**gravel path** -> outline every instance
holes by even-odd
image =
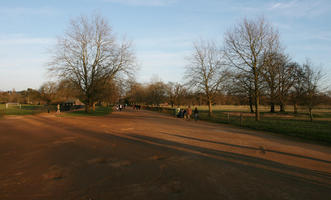
[[[331,183],[331,147],[296,140],[274,134],[234,128],[230,126],[201,122],[188,121],[149,111],[138,111],[127,110],[102,117],[61,117],[50,114],[27,116],[8,116],[0,119],[0,199],[22,199],[26,200],[51,199],[88,199],[92,200],[107,199],[272,199],[330,199]]]

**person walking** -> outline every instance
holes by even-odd
[[[199,112],[197,108],[198,107],[195,107],[194,112],[194,119],[196,123],[198,119]]]
[[[190,106],[188,106],[187,111],[187,120],[190,120],[192,114],[192,110]]]
[[[175,116],[179,118],[180,116],[180,107],[178,106],[175,111]]]
[[[181,109],[182,111],[182,118],[186,119],[187,112],[186,109]]]

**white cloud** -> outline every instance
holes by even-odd
[[[178,0],[103,0],[106,2],[118,3],[133,6],[164,6],[172,4],[176,2]]]
[[[329,1],[327,0],[317,0],[313,1],[307,0],[281,0],[283,1],[278,1],[274,3],[272,3],[267,6],[268,10],[276,12],[282,15],[285,15],[295,17],[314,17],[329,13],[331,10],[331,5]]]
[[[35,8],[21,7],[0,7],[0,12],[2,16],[12,16],[29,15],[53,15],[57,12],[53,9],[48,7]]]
[[[53,44],[57,41],[53,38],[47,38],[39,37],[41,38],[33,37],[12,37],[8,36],[10,37],[0,37],[0,46],[5,45],[48,45]]]
[[[295,0],[294,1],[278,2],[271,5],[271,9],[287,9],[291,8],[296,7],[297,1]]]

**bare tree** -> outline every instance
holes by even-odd
[[[267,87],[266,93],[269,97],[270,107],[270,112],[275,112],[275,104],[278,102],[280,106],[280,112],[285,112],[285,108],[289,92],[294,83],[296,63],[290,63],[288,56],[283,53],[279,52],[273,52],[264,59],[265,63],[265,67],[262,71],[263,78],[266,83]]]
[[[179,83],[169,82],[167,85],[167,95],[169,99],[169,102],[173,108],[174,105],[180,106],[183,102],[184,97],[185,98],[187,91],[185,87],[181,84]]]
[[[130,81],[127,92],[126,93],[126,97],[128,100],[130,104],[142,104],[146,102],[146,88],[140,83],[135,82],[137,81]]]
[[[101,104],[102,103],[108,106],[109,107],[111,105],[116,103],[119,102],[120,97],[120,95],[121,97],[119,84],[116,80],[110,79],[108,80],[107,80],[106,84],[103,85],[103,88],[99,89],[103,91],[98,93],[98,98]]]
[[[42,100],[46,102],[48,105],[55,100],[56,100],[57,86],[58,85],[54,82],[46,82],[41,86],[39,90],[40,94]]]
[[[248,73],[252,77],[254,85],[253,86],[254,93],[255,115],[255,119],[258,120],[260,119],[259,109],[261,88],[261,76],[262,70],[265,66],[264,58],[269,54],[279,48],[279,39],[278,32],[274,30],[272,26],[265,22],[264,18],[259,18],[255,20],[244,19],[243,22],[237,25],[231,30],[226,33],[225,40],[225,49],[226,55],[230,63],[235,67],[240,70],[244,73]]]
[[[277,52],[270,52],[272,53],[266,55],[266,58],[264,58],[265,64],[264,62],[265,66],[262,70],[262,74],[264,81],[265,81],[268,88],[266,92],[269,97],[270,107],[270,112],[275,112],[275,107],[277,94],[277,90],[279,73],[279,68],[283,65],[285,64],[284,56],[281,54]]]
[[[303,68],[297,63],[295,63],[294,66],[295,66],[294,79],[292,88],[290,90],[290,98],[293,105],[295,115],[296,113],[297,115],[297,107],[299,103],[302,103],[305,92],[304,83],[304,77],[305,77]]]
[[[165,103],[166,101],[167,89],[167,85],[161,81],[156,81],[158,82],[153,82],[148,85],[146,95],[146,103],[147,103],[151,105],[155,105],[160,106],[161,103]]]
[[[82,16],[71,21],[70,25],[64,36],[59,38],[56,46],[53,52],[53,58],[50,64],[51,68],[50,69],[51,72],[56,72],[60,78],[69,80],[80,90],[81,96],[81,100],[86,106],[86,111],[89,111],[93,105],[98,101],[98,93],[103,92],[104,85],[110,80],[122,75],[131,75],[134,69],[134,56],[132,51],[130,42],[117,42],[112,32],[112,30],[105,19],[99,16],[90,17]]]
[[[80,93],[78,89],[75,86],[70,80],[63,79],[57,83],[57,90],[56,92],[58,97],[57,98],[61,101],[75,100],[75,98],[79,97]]]
[[[253,87],[254,83],[252,78],[249,73],[237,72],[239,73],[235,73],[232,77],[232,82],[230,86],[229,87],[229,93],[237,95],[245,97],[243,98],[248,98],[248,103],[250,108],[250,112],[253,113],[254,113],[253,105],[254,93]]]
[[[305,104],[308,108],[309,116],[310,120],[313,121],[313,117],[312,110],[315,105],[318,104],[319,83],[322,77],[321,72],[321,71],[314,70],[312,64],[309,60],[305,60],[307,61],[303,64],[304,78],[304,93],[305,91],[304,100]]]
[[[285,112],[285,110],[286,104],[290,95],[289,94],[291,89],[295,83],[296,79],[296,71],[298,67],[298,64],[294,62],[289,62],[285,60],[284,60],[282,66],[281,64],[278,68],[278,79],[277,94],[280,107],[280,112]]]
[[[209,113],[210,118],[212,114],[212,106],[213,100],[217,92],[220,91],[225,84],[225,82],[229,77],[229,72],[226,67],[224,60],[224,55],[222,51],[216,46],[215,42],[211,41],[207,42],[202,40],[195,43],[194,46],[194,50],[191,57],[189,59],[189,64],[186,69],[185,78],[189,81],[186,83],[190,86],[195,88],[199,91],[203,92],[206,97],[208,102]]]

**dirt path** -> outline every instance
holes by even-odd
[[[294,141],[277,135],[239,129],[213,123],[187,121],[148,111],[134,112],[130,110],[123,112],[117,112],[104,117],[57,117],[53,115],[15,116],[0,119],[0,199],[143,199],[307,199],[330,199],[331,183],[331,147]]]

